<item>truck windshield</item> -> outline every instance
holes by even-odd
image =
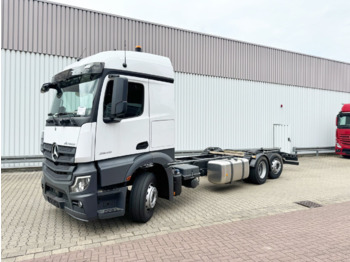
[[[339,116],[338,125],[339,128],[350,128],[350,115],[341,115],[343,116]]]
[[[62,96],[56,95],[53,102],[50,114],[48,115],[61,116],[67,115],[72,116],[89,116],[91,113],[93,102],[101,75],[104,67],[104,63],[91,63],[66,70],[54,76],[52,82],[57,84],[58,90],[62,91]]]
[[[99,80],[99,78],[94,78],[97,76],[89,75],[83,75],[76,77],[72,78],[59,82],[58,84],[61,89],[63,93],[61,98],[55,97],[52,106],[50,115],[61,115],[84,116],[90,116],[93,102],[96,92]]]

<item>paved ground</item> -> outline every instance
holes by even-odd
[[[40,259],[36,261],[160,261],[283,261],[350,261],[350,244],[349,240],[350,230],[350,202],[345,203],[330,205],[325,207],[287,213],[271,216],[216,225],[153,237],[98,248],[72,252]]]
[[[301,166],[287,166],[279,180],[269,180],[264,185],[258,186],[239,182],[230,186],[219,186],[210,184],[204,177],[197,189],[185,189],[182,195],[172,202],[164,200],[159,201],[154,217],[146,224],[136,224],[124,218],[84,223],[73,219],[60,210],[45,202],[41,195],[40,182],[41,172],[19,173],[5,173],[1,174],[2,186],[2,261],[10,261],[36,258],[80,250],[86,250],[72,253],[78,256],[85,255],[92,259],[91,248],[99,248],[95,253],[112,254],[119,251],[126,256],[125,249],[149,247],[148,241],[162,242],[164,246],[163,251],[174,259],[174,254],[167,249],[166,245],[175,246],[181,254],[178,258],[202,259],[206,257],[191,257],[182,254],[183,245],[192,241],[191,236],[203,238],[202,245],[197,246],[203,253],[215,251],[215,255],[232,260],[231,249],[241,246],[230,233],[235,232],[245,235],[251,252],[255,250],[257,256],[261,247],[277,251],[267,244],[271,241],[283,242],[276,247],[282,248],[289,239],[281,238],[282,234],[267,235],[268,231],[260,231],[252,226],[257,222],[249,223],[250,219],[259,218],[255,221],[267,224],[262,228],[271,229],[276,228],[269,221],[275,219],[280,226],[278,232],[285,232],[290,228],[296,228],[295,238],[305,235],[310,237],[299,241],[304,244],[314,240],[311,236],[315,233],[315,240],[324,236],[318,227],[321,222],[330,227],[330,222],[338,223],[330,242],[342,239],[338,221],[317,221],[313,224],[302,224],[302,217],[313,212],[323,212],[328,215],[335,212],[332,208],[336,209],[350,201],[350,160],[332,156],[321,157],[304,157],[300,159]],[[327,207],[310,210],[293,203],[303,199],[317,202]],[[345,215],[338,211],[345,226],[349,227],[349,213]],[[221,246],[223,250],[218,253],[214,243],[227,243]],[[288,215],[292,216],[288,225],[282,222]],[[250,238],[259,235],[266,240],[259,243],[258,238]],[[302,211],[276,216],[270,216],[297,210]],[[130,252],[131,255],[141,256],[142,252]],[[316,230],[303,233],[305,227]],[[338,216],[325,216],[325,218],[334,219]],[[249,234],[240,228],[251,229]],[[207,244],[212,238],[214,247]],[[345,203],[340,205],[328,206],[335,203]],[[153,254],[159,250],[149,250]],[[160,260],[166,257],[158,256]],[[349,231],[344,230],[348,236]],[[216,231],[220,233],[212,235]],[[308,254],[314,254],[311,250]],[[344,255],[350,255],[344,251]],[[231,248],[228,243],[232,243]]]

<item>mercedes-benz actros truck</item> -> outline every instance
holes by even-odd
[[[350,158],[350,104],[344,104],[342,107],[341,111],[339,113],[336,118],[336,127],[337,125],[336,134],[336,140],[335,153],[339,155],[341,155],[345,157]]]
[[[193,188],[198,186],[200,176],[207,176],[209,181],[216,184],[229,184],[239,180],[245,180],[257,184],[263,184],[267,178],[275,179],[281,175],[284,163],[298,164],[297,156],[283,153],[279,149],[233,150],[223,150],[219,148],[207,148],[201,153],[189,156],[175,157],[175,125],[174,70],[169,58],[141,52],[140,47],[135,51],[110,51],[99,53],[75,62],[53,77],[50,83],[43,84],[40,92],[45,93],[54,88],[54,98],[42,136],[41,150],[45,158],[43,162],[43,174],[41,185],[44,198],[50,203],[66,212],[74,218],[85,221],[118,217],[125,215],[126,211],[135,222],[146,222],[152,217],[158,197],[170,200],[181,194],[182,186]]]

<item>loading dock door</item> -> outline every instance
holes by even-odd
[[[281,151],[287,153],[291,154],[292,152],[291,130],[290,126],[282,124],[274,124],[273,127],[273,147],[280,148]]]

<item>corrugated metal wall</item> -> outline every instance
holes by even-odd
[[[26,156],[41,155],[40,148],[40,137],[51,106],[52,98],[49,94],[41,94],[40,89],[43,83],[51,81],[51,77],[56,73],[60,71],[67,65],[72,63],[76,59],[55,56],[13,51],[5,50],[1,50],[1,122],[1,153],[2,157],[9,156]],[[5,167],[10,167],[14,165],[8,163]]]
[[[201,150],[208,146],[219,146],[223,148],[242,148],[273,147],[273,124],[283,124],[291,126],[292,146],[299,147],[334,146],[335,140],[335,118],[341,108],[342,104],[350,101],[350,94],[346,93],[291,86],[283,86],[276,84],[262,83],[249,81],[176,73],[175,77],[176,107],[176,150]]]
[[[132,50],[136,44],[141,44],[145,52],[163,55],[170,57],[177,72],[241,79],[330,90],[346,92],[350,92],[350,64],[338,62],[256,45],[155,24],[98,12],[90,11],[42,1],[26,0],[2,0],[2,49],[23,51],[71,57],[87,56],[102,51],[116,49],[124,49],[124,40],[126,40],[128,50]]]

